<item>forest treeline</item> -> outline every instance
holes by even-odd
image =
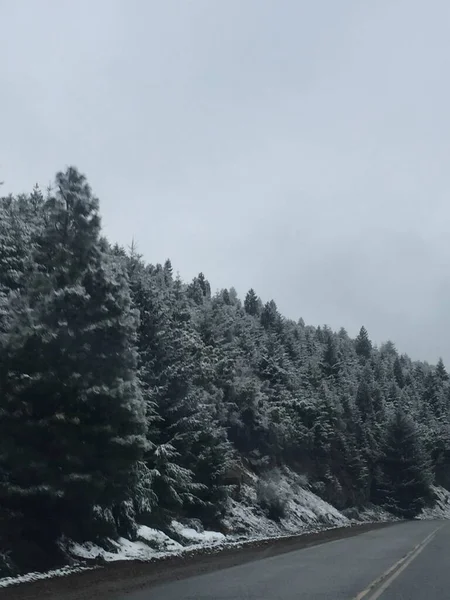
[[[44,193],[36,186],[29,194],[3,197],[0,204],[0,547],[4,570],[39,568],[45,554],[51,554],[62,537],[85,541],[121,535],[134,539],[137,523],[163,527],[174,517],[197,517],[208,527],[219,527],[230,495],[239,493],[229,475],[243,462],[257,472],[283,464],[307,476],[312,489],[339,509],[375,503],[402,517],[413,517],[432,499],[432,483],[450,487],[450,383],[442,359],[434,367],[399,353],[391,341],[375,348],[364,326],[354,340],[343,330],[310,326],[282,317],[274,300],[263,302],[252,288],[241,301],[233,288],[214,293],[202,272],[187,284],[174,274],[169,259],[164,265],[147,263],[134,247],[126,250],[102,237],[98,203],[84,176],[72,167],[56,175],[54,185]]]

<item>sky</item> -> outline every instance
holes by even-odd
[[[363,324],[376,344],[389,339],[414,358],[435,362],[440,355],[450,365],[450,3],[445,0],[379,0],[375,2],[316,0],[0,0],[0,179],[4,181],[2,193],[29,191],[36,182],[45,188],[58,170],[74,164],[86,175],[100,202],[104,231],[110,240],[128,246],[134,238],[144,259],[155,264],[168,258],[185,281],[204,271],[214,290],[234,286],[242,298],[251,286],[264,301],[274,298],[283,315],[315,325],[343,326],[354,336]]]

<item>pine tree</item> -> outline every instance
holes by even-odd
[[[324,375],[326,378],[337,377],[341,369],[341,365],[338,353],[336,342],[331,331],[329,331],[327,336],[321,364]]]
[[[69,526],[72,533],[84,534],[94,505],[112,508],[131,497],[135,482],[135,467],[143,452],[145,427],[142,400],[136,375],[135,322],[125,275],[106,255],[101,241],[97,199],[93,196],[84,178],[73,167],[56,176],[57,192],[46,201],[46,226],[37,240],[32,273],[21,291],[10,303],[12,318],[5,336],[8,372],[4,384],[4,408],[0,417],[1,470],[0,495],[3,505],[22,512],[32,535],[57,536]]]
[[[173,442],[174,433],[164,434],[164,430],[169,428],[170,423],[165,422],[165,407],[163,400],[165,389],[162,380],[167,351],[172,346],[165,346],[169,315],[169,307],[166,299],[172,286],[167,287],[167,277],[161,278],[158,270],[147,269],[139,255],[132,251],[128,260],[128,266],[133,302],[139,311],[140,317],[137,340],[139,365],[138,370],[146,407],[147,437],[147,446],[142,470],[146,475],[146,484],[141,489],[137,510],[141,520],[153,525],[160,519],[164,519],[166,508],[183,506],[185,492],[187,497],[192,489],[193,475],[189,470],[181,466],[180,453]]]
[[[399,355],[398,354],[394,343],[390,340],[388,340],[388,341],[382,344],[380,348],[380,353],[382,357],[388,357],[396,359],[394,358]]]
[[[227,305],[231,305],[230,293],[229,293],[228,289],[223,289],[221,293],[222,298],[224,303]]]
[[[32,266],[31,261],[31,255],[36,238],[42,226],[42,212],[43,197],[36,188],[30,197],[22,196],[15,198],[11,196],[0,200],[0,295],[6,295],[23,287],[26,278]]]
[[[171,285],[173,281],[173,270],[172,265],[170,259],[167,259],[164,264],[163,270],[164,276],[164,280],[166,284],[167,285]]]
[[[436,366],[435,373],[439,380],[443,382],[449,380],[449,377],[446,369],[443,362],[442,358],[439,358],[438,362]]]
[[[147,415],[149,438],[145,461],[150,478],[148,505],[142,504],[143,520],[153,525],[181,513],[198,514],[198,507],[202,507],[205,517],[211,520],[219,515],[227,495],[226,488],[222,486],[221,478],[227,467],[231,449],[224,431],[217,423],[213,401],[214,391],[208,388],[210,367],[200,338],[195,330],[188,300],[191,296],[189,288],[185,291],[178,277],[170,286],[162,285],[158,275],[151,274],[142,264],[134,265],[131,261],[133,298],[141,313],[141,323],[138,337],[140,364],[140,377],[149,410]]]
[[[211,296],[211,292],[210,285],[203,274],[201,272],[198,276],[193,279],[192,283],[187,286],[187,296],[193,300],[195,304],[200,305],[204,304],[205,301],[210,300]]]
[[[381,473],[378,493],[384,507],[396,515],[407,518],[411,518],[417,515],[430,501],[432,497],[431,487],[432,479],[429,460],[422,446],[418,432],[413,420],[400,409],[396,412],[388,426],[385,444],[380,462]]]
[[[265,329],[274,328],[279,324],[280,320],[280,315],[279,315],[276,303],[272,300],[265,304],[262,310],[260,319],[262,324]]]
[[[390,410],[390,414],[394,413],[396,409],[401,408],[401,391],[398,386],[396,381],[392,380],[387,391],[387,397],[388,405]]]
[[[393,367],[393,371],[395,379],[399,388],[403,389],[405,385],[405,378],[404,378],[402,366],[398,357],[398,355],[395,359]]]
[[[249,315],[254,316],[258,316],[261,310],[260,301],[254,290],[250,289],[247,293],[245,298],[244,305],[245,310]]]
[[[202,291],[203,296],[204,298],[209,300],[211,297],[211,288],[209,283],[205,277],[203,273],[199,273],[197,280]]]
[[[442,379],[439,378],[436,373],[429,371],[425,379],[424,386],[424,390],[422,398],[422,402],[428,411],[438,419],[442,417],[445,411],[445,400]]]
[[[363,421],[364,422],[373,420],[374,415],[374,407],[372,390],[373,382],[373,377],[371,368],[367,365],[362,373],[360,381],[357,389],[355,402]]]
[[[356,352],[361,358],[366,360],[370,358],[372,353],[372,344],[369,338],[366,328],[362,326],[358,335],[355,341],[355,348]]]

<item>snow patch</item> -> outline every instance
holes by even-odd
[[[221,543],[223,543],[226,539],[225,535],[219,532],[211,531],[204,531],[200,532],[192,528],[187,527],[176,521],[172,521],[171,528],[182,538],[192,543],[206,545]]]
[[[163,551],[171,551],[180,550],[184,547],[180,543],[176,541],[171,538],[166,534],[161,531],[145,526],[139,526],[137,534],[138,540],[143,540],[149,544],[150,546]]]
[[[80,572],[92,569],[96,567],[75,566],[77,567],[64,567],[59,569],[46,572],[33,572],[23,575],[15,577],[8,577],[0,579],[0,588],[3,588],[23,583],[27,583],[40,580],[64,576],[74,573]]]
[[[102,559],[109,562],[125,560],[148,560],[154,556],[154,552],[146,543],[139,541],[131,541],[120,537],[117,541],[109,539],[108,543],[114,547],[114,551],[109,551],[91,542],[86,542],[82,544],[76,543],[69,544],[67,549],[70,554],[79,558],[86,559]]]
[[[184,545],[171,538],[164,532],[142,525],[138,528],[136,541],[131,541],[122,537],[117,540],[108,539],[107,542],[111,549],[107,550],[100,546],[91,542],[80,543],[68,542],[65,548],[69,554],[80,559],[103,560],[107,562],[130,560],[141,560],[145,561],[158,559],[176,555],[196,549],[200,546],[207,547],[224,543],[226,539],[224,535],[218,532],[208,531],[198,532],[192,528],[187,527],[173,520],[171,527],[182,539],[186,540],[186,544]]]
[[[417,518],[422,520],[429,519],[450,519],[450,491],[438,486],[431,486],[435,496],[435,503],[433,506],[424,508]]]
[[[396,520],[391,514],[378,507],[368,507],[363,510],[350,510],[343,514],[309,490],[305,478],[287,468],[273,470],[261,478],[248,471],[238,499],[229,499],[226,515],[222,522],[227,535],[214,531],[204,531],[200,522],[188,521],[184,523],[174,520],[170,527],[176,540],[164,532],[142,525],[138,528],[136,542],[123,538],[105,541],[108,550],[92,542],[80,543],[64,540],[63,546],[70,555],[82,560],[116,561],[127,560],[155,560],[205,548],[240,547],[255,540],[265,540],[353,525],[362,522],[375,522]],[[0,579],[0,587],[59,576],[96,567],[75,566],[42,573],[30,573],[23,576]],[[433,508],[424,510],[419,518],[450,518],[450,492],[441,488],[434,488],[437,501]],[[276,521],[268,517],[267,503],[274,499],[281,500],[282,509]],[[265,492],[270,494],[264,499]]]
[[[284,504],[284,516],[277,521],[270,519],[258,500],[258,479],[251,485],[242,485],[239,501],[230,499],[227,514],[223,521],[224,525],[231,535],[249,538],[273,537],[304,533],[330,527],[349,526],[351,521],[331,505],[323,500],[305,487],[305,478],[287,468],[273,470],[266,475],[262,481],[273,485]]]
[[[389,522],[400,521],[401,519],[395,516],[379,506],[374,505],[370,505],[362,509],[352,508],[342,512],[354,523],[362,523]]]

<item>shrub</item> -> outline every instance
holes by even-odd
[[[257,500],[259,505],[266,514],[269,519],[278,522],[286,516],[287,497],[283,494],[274,481],[259,481],[257,488]]]

